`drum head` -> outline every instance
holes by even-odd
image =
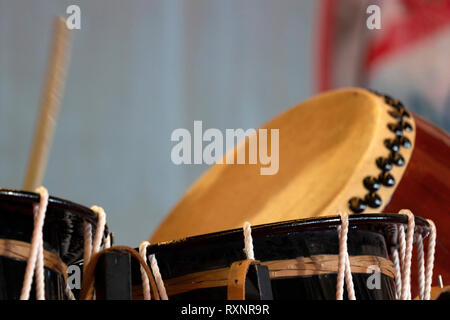
[[[396,138],[389,125],[396,125],[398,120],[395,108],[387,104],[385,98],[361,89],[342,89],[319,95],[285,112],[262,127],[266,129],[279,129],[279,171],[273,175],[261,175],[260,169],[265,165],[257,164],[217,164],[212,167],[194,184],[157,229],[151,238],[152,242],[164,241],[240,227],[246,220],[255,225],[302,218],[326,216],[335,214],[339,211],[351,212],[348,200],[355,198],[364,199],[369,192],[363,182],[366,177],[379,177],[380,170],[376,163],[378,158],[388,158],[392,152],[386,145],[387,139]],[[396,181],[400,181],[410,157],[415,138],[414,121],[411,117],[408,121],[411,131],[405,131],[404,136],[412,145],[408,148],[403,148],[401,154],[405,162],[403,166],[393,166],[389,173]],[[382,185],[375,191],[379,198],[379,202],[366,207],[360,213],[382,212],[392,195],[396,187],[395,183],[388,186]],[[249,138],[229,152],[244,148],[248,159]],[[268,132],[268,150],[271,149],[270,133]]]

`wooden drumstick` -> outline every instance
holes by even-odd
[[[46,167],[59,110],[64,88],[71,44],[71,35],[70,31],[66,26],[65,20],[61,17],[57,16],[54,20],[52,41],[46,73],[46,77],[40,103],[40,112],[36,126],[26,173],[23,185],[24,190],[32,191],[42,183]]]

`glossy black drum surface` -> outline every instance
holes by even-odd
[[[44,249],[59,256],[65,264],[69,265],[83,257],[83,220],[91,222],[93,233],[97,222],[97,215],[91,210],[75,203],[50,196],[44,223],[43,233]],[[0,239],[16,240],[30,243],[33,230],[33,204],[39,203],[39,195],[35,193],[14,190],[0,189]],[[0,299],[19,299],[22,287],[26,265],[26,261],[0,256]],[[45,279],[46,299],[65,299],[64,291],[65,285],[63,275],[45,268]],[[30,298],[34,299],[35,295],[33,284]]]
[[[321,255],[336,255],[340,252],[337,228],[340,224],[340,216],[314,219],[297,220],[252,227],[252,233],[255,257],[260,262],[291,259]],[[245,259],[244,249],[244,238],[242,228],[228,231],[193,237],[182,240],[152,245],[147,252],[156,256],[163,280],[171,279],[198,272],[230,267],[233,262]],[[349,256],[375,256],[389,259],[388,249],[395,244],[397,225],[407,223],[407,217],[399,214],[365,214],[349,216],[348,248]],[[273,299],[327,299],[334,300],[336,293],[336,273],[271,279]],[[381,289],[369,289],[366,285],[369,273],[353,273],[353,280],[357,299],[395,299],[395,287],[393,278],[381,274]],[[170,296],[169,299],[198,299],[202,300],[213,299],[224,300],[227,296],[227,287],[218,287],[198,289]],[[425,220],[416,217],[416,233],[420,232],[424,238],[429,232],[429,225]]]

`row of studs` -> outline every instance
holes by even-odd
[[[387,125],[390,131],[395,134],[394,138],[384,140],[384,145],[391,153],[389,157],[380,157],[376,159],[376,165],[381,171],[378,177],[369,176],[363,179],[363,185],[368,191],[364,198],[354,197],[349,200],[348,205],[351,211],[355,213],[360,213],[364,211],[367,206],[374,208],[379,208],[382,204],[382,198],[376,193],[382,185],[386,187],[391,187],[395,185],[395,178],[389,172],[394,165],[401,166],[405,165],[405,161],[400,152],[401,147],[407,148],[411,148],[411,141],[403,135],[404,131],[408,132],[412,132],[412,125],[405,119],[410,118],[410,114],[406,111],[403,104],[399,101],[387,95],[381,94],[375,91],[371,91],[379,96],[384,98],[386,104],[393,109],[388,111],[389,115],[396,121]]]

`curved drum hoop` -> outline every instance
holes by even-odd
[[[296,220],[251,227],[252,231],[255,259],[268,268],[272,290],[273,299],[315,300],[319,299],[334,300],[336,296],[336,284],[338,263],[339,245],[337,228],[340,224],[340,217],[323,217],[325,218]],[[231,274],[230,268],[233,263],[246,259],[244,252],[244,236],[241,228],[152,245],[147,249],[147,254],[155,254],[169,299],[182,300],[196,299],[203,300],[223,300],[227,298],[227,289]],[[395,299],[395,268],[389,257],[390,247],[397,246],[397,226],[407,224],[407,217],[399,214],[357,214],[349,216],[348,250],[357,299]],[[430,233],[430,226],[424,219],[416,217],[415,235],[421,234],[424,238]],[[246,282],[246,299],[259,299],[258,289]],[[135,286],[135,296],[139,296],[139,286]],[[380,272],[375,275],[378,279],[373,278],[372,272]]]
[[[46,299],[57,300],[62,300],[66,299],[65,291],[67,275],[66,271],[67,266],[83,258],[84,231],[83,222],[87,221],[91,224],[94,233],[96,229],[97,216],[92,210],[78,204],[65,200],[49,196],[48,204],[43,231],[44,249],[45,291]],[[34,226],[33,213],[33,204],[39,203],[40,197],[37,193],[5,189],[0,189],[0,299],[19,299],[23,283],[26,265],[30,250],[30,244]],[[32,286],[30,298],[35,299],[34,285]],[[109,233],[105,229],[105,234]]]

